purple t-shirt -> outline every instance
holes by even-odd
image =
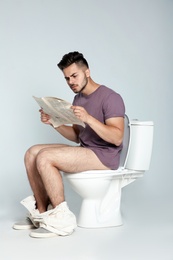
[[[105,120],[114,117],[124,117],[125,113],[125,108],[124,103],[122,98],[119,94],[105,86],[101,85],[101,86],[94,91],[94,92],[87,96],[80,93],[75,96],[73,101],[73,105],[80,106],[84,107],[89,114],[101,122],[105,124]],[[79,131],[80,146],[91,149],[97,156],[104,165],[112,169],[116,169],[119,167],[120,153],[122,148],[122,144],[119,146],[106,142],[95,133],[90,126],[86,124],[86,127],[84,128],[78,125]]]

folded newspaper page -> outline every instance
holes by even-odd
[[[83,122],[75,116],[71,107],[73,105],[68,102],[59,98],[53,97],[44,97],[40,98],[33,96],[33,97],[46,114],[47,114],[51,117],[50,121],[54,127],[54,128],[65,124],[76,124],[85,127],[85,126],[84,122]]]

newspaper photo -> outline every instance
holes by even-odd
[[[51,118],[49,121],[51,122],[54,128],[66,124],[76,124],[85,127],[85,126],[84,122],[83,122],[75,116],[71,107],[73,105],[68,102],[59,98],[53,97],[44,97],[40,98],[33,96],[33,97],[35,100],[43,110],[46,114],[48,114]]]

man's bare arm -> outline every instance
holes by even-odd
[[[122,143],[124,131],[124,118],[122,117],[116,117],[110,118],[106,120],[105,124],[102,123],[95,118],[90,115],[83,107],[78,106],[74,106],[72,107],[75,114],[78,118],[89,125],[102,139],[117,146],[118,146]]]

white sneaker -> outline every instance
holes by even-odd
[[[17,230],[21,230],[37,228],[39,227],[39,223],[34,220],[40,213],[39,212],[37,208],[36,210],[36,203],[34,195],[30,196],[21,201],[21,204],[30,212],[27,215],[26,219],[25,219],[22,221],[18,222],[13,225],[13,228]]]
[[[17,230],[26,230],[36,228],[34,224],[32,222],[28,216],[25,220],[18,222],[13,225],[13,228]]]
[[[76,218],[75,216],[69,209],[66,202],[62,202],[62,203],[57,206],[57,207],[53,209],[40,214],[37,218],[33,220],[39,223],[40,228],[33,230],[30,234],[31,237],[37,238],[41,238],[56,236],[61,235],[59,236],[64,236],[72,234],[77,225],[76,222]]]

